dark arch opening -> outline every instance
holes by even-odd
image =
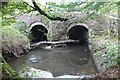
[[[38,42],[43,41],[47,41],[47,36],[48,30],[42,25],[35,25],[35,27],[34,25],[30,31],[31,31],[32,38],[31,42]]]
[[[85,42],[87,41],[88,43],[89,33],[88,35],[88,30],[87,26],[81,25],[76,25],[71,28],[70,29],[68,32],[68,35],[69,39],[75,40],[79,40],[81,43],[82,41]]]

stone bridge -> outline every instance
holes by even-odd
[[[58,40],[63,37],[63,39],[67,39],[78,40],[84,40],[89,38],[88,30],[89,30],[87,25],[79,23],[70,24],[70,22],[68,21],[64,22],[56,21],[47,21],[44,17],[44,16],[29,15],[27,14],[25,15],[20,16],[16,19],[18,19],[26,23],[29,27],[30,34],[32,35],[31,42],[35,42],[44,41],[50,40],[51,37],[53,41],[54,40],[55,40],[59,39]]]

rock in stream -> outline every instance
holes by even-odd
[[[76,80],[80,79],[78,80],[85,78],[91,78],[95,76],[96,75],[63,75],[55,77],[53,75],[51,72],[41,70],[29,67],[24,71],[20,72],[21,77],[26,78],[26,77],[35,78],[75,78]]]

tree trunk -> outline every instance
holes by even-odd
[[[40,47],[38,48],[43,48],[45,46],[52,46],[53,47],[64,46],[68,44],[75,43],[79,43],[79,40],[64,40],[62,41],[58,41],[52,42],[44,41],[36,43],[31,45],[31,49],[37,48]]]

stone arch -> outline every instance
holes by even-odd
[[[87,25],[85,24],[72,24],[74,25],[70,25],[68,29],[68,33],[67,34],[69,39],[77,40],[81,40],[79,41],[84,40],[89,38],[89,31],[87,30],[89,30]]]
[[[38,42],[43,41],[47,41],[47,35],[48,31],[46,27],[43,23],[39,22],[35,22],[31,24],[29,28],[30,33],[31,37],[31,42]]]

